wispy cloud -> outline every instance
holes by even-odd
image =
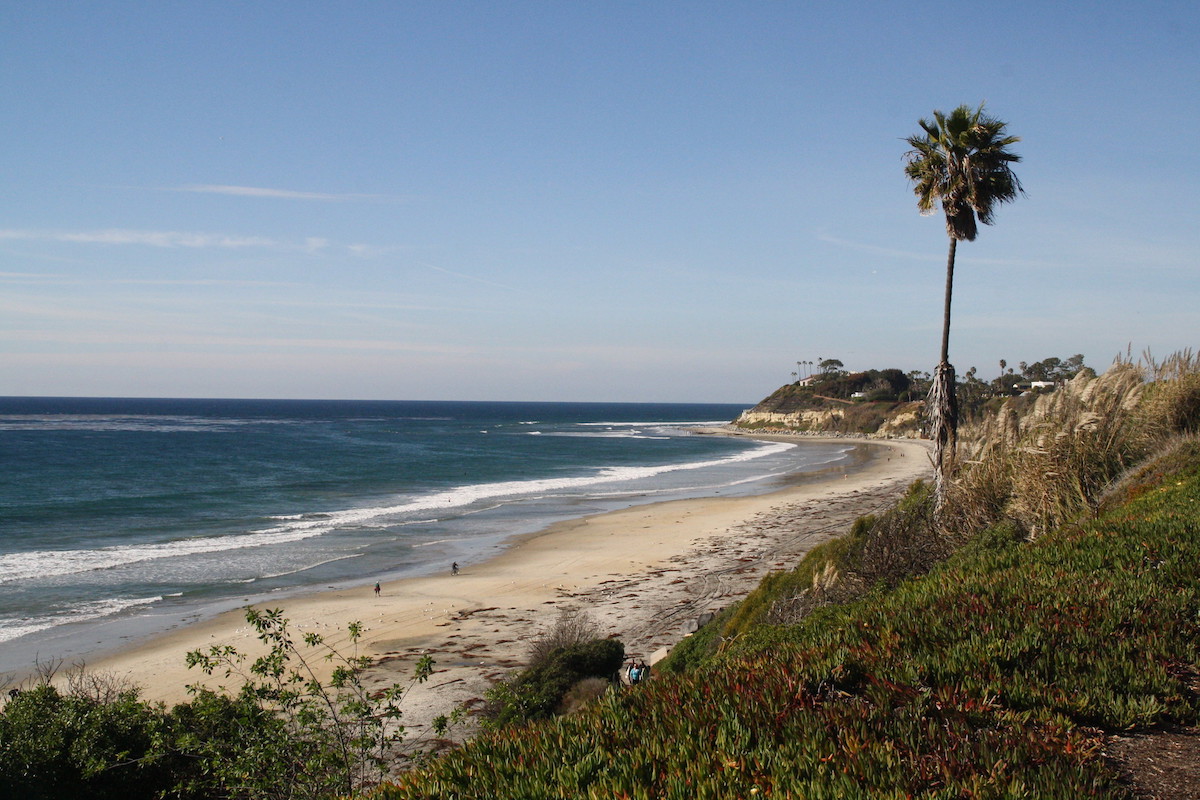
[[[360,201],[364,200],[377,201],[394,201],[404,199],[393,196],[358,193],[325,193],[271,188],[230,185],[194,184],[175,187],[170,191],[212,194],[243,197],[331,202]]]
[[[289,251],[301,251],[311,254],[330,251],[338,245],[327,238],[311,236],[299,241],[286,241],[264,236],[250,236],[200,232],[111,229],[83,231],[0,229],[0,241],[33,241],[109,245],[138,245],[164,248],[223,249],[256,248]],[[357,255],[355,248],[347,248],[346,252]]]
[[[408,249],[408,248],[393,246],[382,246],[360,243],[347,245],[347,251],[350,255],[361,258],[372,258],[384,256],[400,251]]]
[[[122,229],[110,229],[91,231],[49,231],[0,229],[0,240],[51,241],[73,243],[116,245],[140,245],[169,248],[222,248],[277,247],[281,245],[278,241],[266,237],[174,231],[145,231]]]
[[[204,333],[156,332],[152,338],[143,331],[88,331],[17,329],[6,332],[6,338],[13,341],[65,344],[87,347],[111,345],[129,345],[159,348],[165,345],[246,348],[261,350],[294,349],[304,351],[342,351],[424,353],[455,355],[471,352],[469,348],[442,343],[409,342],[361,338],[249,337]]]
[[[60,275],[50,275],[34,273],[0,272],[0,281],[35,282],[57,279],[61,277]]]
[[[446,269],[423,261],[422,265],[434,271],[472,282],[512,291],[519,291],[516,287],[474,276]]]
[[[818,234],[816,238],[820,241],[853,250],[893,258],[898,258],[923,261],[936,260],[939,256],[929,253],[917,253],[859,242],[855,242],[826,234]]]

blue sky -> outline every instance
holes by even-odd
[[[1040,3],[670,2],[5,3],[0,14],[0,395],[41,395],[754,402],[789,380],[797,361],[838,358],[849,368],[931,369],[937,360],[947,241],[940,216],[921,217],[902,171],[903,141],[932,110],[982,102],[1021,138],[1018,173],[1028,193],[958,250],[950,360],[992,378],[1002,357],[1012,364],[1080,353],[1101,369],[1129,347],[1160,355],[1194,345],[1200,314],[1200,147],[1200,7],[1193,2]]]

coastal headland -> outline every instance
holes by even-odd
[[[515,540],[502,553],[482,563],[464,563],[458,575],[443,574],[384,582],[377,596],[371,586],[307,594],[264,605],[282,608],[296,633],[318,632],[335,647],[346,648],[346,625],[359,620],[365,631],[359,643],[360,653],[377,658],[367,683],[405,682],[419,656],[431,655],[436,669],[429,681],[414,688],[405,702],[405,726],[418,733],[433,717],[461,705],[476,706],[491,683],[522,663],[530,638],[551,626],[562,609],[583,610],[608,634],[622,640],[628,657],[651,661],[690,632],[700,616],[738,601],[771,571],[791,568],[807,550],[845,532],[856,517],[884,510],[912,481],[931,475],[927,443],[913,440],[858,440],[851,464],[797,477],[770,494],[744,497],[713,496],[648,504],[563,522]],[[236,680],[187,669],[186,652],[226,644],[253,655],[258,642],[240,610],[180,628],[87,664],[88,668],[140,685],[144,698],[172,703],[187,699],[186,685],[196,683],[237,688]],[[754,436],[788,441],[788,435]],[[797,441],[819,441],[818,437],[802,436]],[[317,669],[327,665],[317,656]]]

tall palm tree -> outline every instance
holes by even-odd
[[[905,174],[912,182],[922,215],[933,214],[939,201],[944,214],[949,241],[940,360],[936,370],[927,405],[935,451],[935,498],[939,510],[944,502],[946,473],[952,465],[957,433],[957,405],[954,369],[948,359],[950,315],[956,248],[958,240],[974,241],[977,234],[977,221],[990,226],[997,206],[1015,199],[1024,190],[1010,166],[1021,158],[1006,148],[1020,141],[1019,137],[1005,135],[1006,123],[985,114],[982,102],[976,110],[962,104],[948,115],[934,110],[934,121],[918,120],[923,133],[906,139],[911,148],[905,155]]]

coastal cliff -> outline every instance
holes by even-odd
[[[874,400],[856,398],[844,399],[819,393],[815,385],[791,384],[780,388],[752,408],[742,413],[733,423],[736,428],[749,431],[824,434],[851,434],[882,438],[921,438],[923,401],[886,399]]]

